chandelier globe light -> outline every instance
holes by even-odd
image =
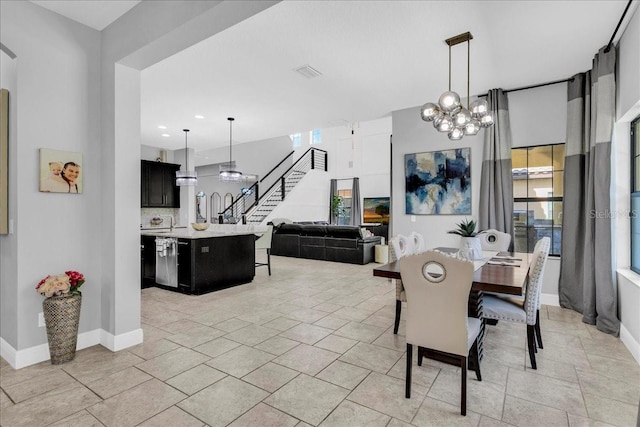
[[[176,171],[176,186],[193,186],[197,185],[197,174],[195,170],[193,171],[189,170],[188,163],[188,149],[187,136],[190,129],[182,129],[185,133],[185,169]]]
[[[243,174],[237,169],[236,162],[232,160],[232,124],[235,119],[232,117],[226,118],[229,122],[230,135],[229,140],[229,162],[221,163],[219,171],[219,180],[225,182],[239,182],[243,180]]]
[[[433,123],[434,128],[440,132],[447,133],[450,140],[461,140],[465,135],[472,136],[477,134],[481,127],[491,127],[494,123],[493,117],[489,112],[488,102],[482,98],[469,103],[470,95],[470,40],[474,38],[469,31],[445,40],[449,48],[449,88],[440,97],[437,103],[428,102],[423,105],[420,112],[422,120]],[[467,42],[467,108],[462,105],[460,97],[456,92],[451,90],[451,46]]]

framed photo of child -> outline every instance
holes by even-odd
[[[39,188],[40,192],[65,193],[79,194],[82,193],[82,153],[41,148],[40,151],[40,184]]]

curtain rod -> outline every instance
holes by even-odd
[[[613,42],[614,39],[620,27],[633,0],[629,0],[625,9],[617,25],[605,50],[605,52],[608,52],[612,46]]]
[[[503,93],[515,92],[518,91],[531,89],[551,85],[568,82],[573,81],[573,77],[565,79],[564,79],[548,82],[532,85],[517,88],[505,90],[503,90]],[[476,95],[479,97],[487,97],[489,93],[483,93],[485,94]]]

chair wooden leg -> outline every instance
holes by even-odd
[[[419,346],[418,349],[418,355],[417,364],[418,366],[422,366],[422,362],[424,353],[424,348]]]
[[[461,415],[466,416],[467,384],[467,358],[463,356],[461,358]]]
[[[402,304],[401,300],[396,300],[395,322],[394,325],[394,334],[397,334],[398,332],[399,327]]]
[[[540,322],[540,317],[539,310],[537,310],[537,313],[535,327],[535,331],[537,340],[537,344],[540,349],[543,349],[543,345],[541,337]]]
[[[528,350],[532,367],[532,369],[537,369],[536,361],[535,356],[535,330],[534,325],[527,325],[527,332]]]
[[[474,359],[475,363],[475,370],[476,376],[478,381],[482,381],[482,378],[480,368],[479,354],[478,347],[478,339],[477,337],[472,348],[472,356]]]
[[[267,253],[267,260],[268,272],[269,276],[271,276],[271,272],[270,255],[270,248],[268,248],[266,249]]]
[[[411,392],[411,382],[412,360],[412,344],[407,343],[407,354],[406,361],[407,359],[406,370],[406,387],[405,396],[406,398],[410,398]]]

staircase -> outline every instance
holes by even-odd
[[[238,195],[233,204],[219,214],[219,218],[223,218],[223,222],[240,222],[250,224],[260,224],[286,197],[305,176],[308,171],[314,169],[327,171],[327,152],[313,147],[307,150],[300,158],[279,177],[274,180],[272,185],[261,194],[261,183],[263,187],[274,171],[288,159],[293,153],[291,153],[282,160],[267,174],[243,193]]]

